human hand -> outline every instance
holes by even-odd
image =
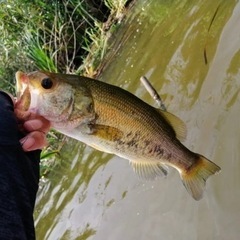
[[[41,149],[45,146],[47,145],[46,135],[50,129],[50,125],[51,125],[49,121],[43,117],[35,113],[28,111],[26,111],[22,110],[21,101],[17,101],[12,95],[6,92],[5,92],[12,100],[14,108],[14,112],[17,119],[18,123],[19,130],[25,134],[25,135],[21,140],[20,138],[20,142],[24,151],[32,151],[37,149]]]
[[[50,128],[50,122],[41,116],[31,112],[27,111],[23,111],[15,107],[14,111],[18,121],[20,130],[24,132],[27,135],[21,139],[20,138],[20,142],[24,151],[32,151],[37,149],[41,149],[45,146],[47,145],[46,135]]]

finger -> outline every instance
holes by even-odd
[[[17,118],[20,122],[24,122],[23,124],[23,128],[28,132],[35,131],[37,130],[42,131],[45,133],[47,133],[50,129],[50,125],[51,125],[49,121],[43,117],[33,112],[27,111],[23,111],[16,109],[15,110],[15,114]]]
[[[16,118],[21,121],[25,121],[30,118],[31,114],[31,112],[26,111],[22,111],[18,109],[15,108],[14,111]]]
[[[39,115],[35,112],[31,111],[26,111],[19,109],[15,107],[14,110],[14,112],[16,116],[18,119],[18,120],[22,121],[26,121],[32,119],[34,119],[41,116]]]
[[[41,132],[47,133],[49,131],[50,127],[50,122],[44,118],[43,117],[39,117],[36,119],[34,119],[26,121],[23,126],[25,130],[29,132],[34,131],[43,131]]]
[[[41,149],[47,145],[47,142],[45,134],[43,132],[36,131],[29,133],[29,134],[20,140],[20,142],[24,151],[31,151],[39,149]]]
[[[41,123],[41,124],[39,123],[35,124],[39,126],[35,126],[36,128],[36,130],[41,131],[45,133],[46,133],[50,130],[51,124],[48,120],[43,117],[39,115],[36,115],[35,117],[35,121],[36,119],[38,123],[39,120]],[[29,122],[31,120],[30,118]],[[28,122],[27,120],[26,123]],[[34,125],[33,126],[34,128]]]
[[[43,126],[43,122],[39,119],[32,119],[34,120],[29,120],[24,123],[23,125],[25,130],[29,132],[35,131],[41,129]]]

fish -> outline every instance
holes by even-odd
[[[21,103],[22,108],[36,113],[49,120],[52,128],[70,137],[78,140],[96,149],[107,153],[114,154],[129,161],[135,173],[141,178],[147,180],[153,180],[161,176],[167,176],[170,167],[175,168],[179,173],[184,186],[189,194],[196,200],[200,200],[203,196],[207,179],[212,175],[220,172],[220,167],[200,154],[193,152],[181,143],[186,137],[186,126],[181,119],[171,113],[156,108],[148,104],[130,92],[119,87],[101,81],[78,75],[54,73],[50,72],[40,71],[25,73],[19,71],[16,73],[17,89],[17,95]]]

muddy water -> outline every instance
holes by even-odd
[[[106,240],[154,240],[158,239],[171,240],[179,239],[190,240],[204,239],[239,240],[240,230],[240,102],[239,92],[240,86],[240,2],[231,0],[225,1],[188,1],[180,0],[166,1],[154,0],[152,1],[139,1],[131,12],[126,21],[117,33],[115,42],[109,54],[109,64],[104,70],[100,78],[105,81],[122,87],[130,91],[150,104],[155,104],[139,81],[141,75],[146,75],[162,97],[168,110],[181,118],[186,123],[188,130],[187,140],[183,143],[193,151],[201,153],[222,167],[221,173],[209,179],[204,197],[201,201],[196,202],[188,195],[181,182],[178,173],[172,168],[167,178],[151,182],[140,181],[134,174],[127,161],[114,156],[99,152],[70,139],[62,150],[62,162],[51,174],[48,180],[40,189],[36,206],[36,228],[38,239],[83,239]]]

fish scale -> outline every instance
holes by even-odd
[[[126,134],[120,138],[122,139],[116,141],[116,149],[126,145],[125,154],[128,149],[129,155],[133,150],[138,151],[139,155],[136,160],[142,160],[146,159],[154,161],[154,162],[163,157],[165,151],[166,159],[169,159],[169,148],[165,149],[161,146],[161,142],[168,142],[169,138],[175,138],[175,133],[173,129],[165,126],[168,124],[164,118],[160,116],[159,112],[154,108],[136,97],[130,93],[125,91],[118,94],[121,89],[117,87],[113,87],[109,88],[109,85],[103,83],[99,87],[99,82],[95,80],[83,79],[84,82],[91,90],[94,101],[95,111],[99,117],[96,122],[99,124],[105,124],[109,126],[116,126]],[[142,139],[136,139],[136,134],[142,135]],[[149,146],[151,142],[148,152],[145,148]],[[159,117],[161,117],[161,121],[159,121]],[[149,144],[145,144],[147,140]],[[116,95],[118,96],[116,100]],[[142,107],[135,107],[140,106]]]

